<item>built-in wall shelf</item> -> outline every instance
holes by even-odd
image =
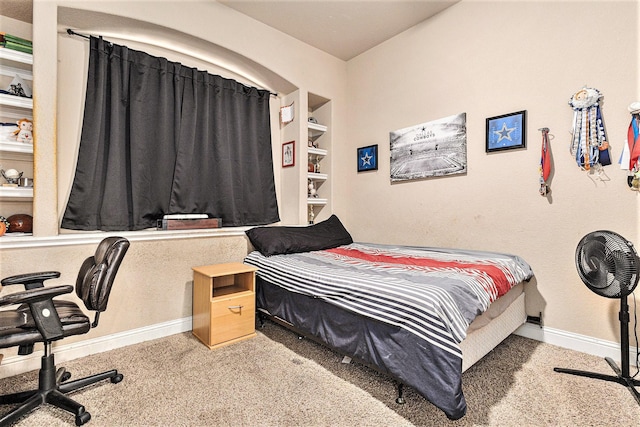
[[[309,147],[308,150],[308,154],[318,156],[325,156],[329,153],[328,152],[326,149],[322,149],[313,147]]]
[[[331,185],[330,181],[331,167],[330,151],[332,147],[329,126],[331,122],[331,107],[330,100],[321,96],[308,93],[308,119],[307,124],[308,140],[307,155],[308,159],[307,175],[307,218],[309,223],[314,223],[323,208],[329,206],[331,197]],[[328,217],[331,212],[327,212],[321,217]]]
[[[28,98],[14,95],[4,94],[0,94],[0,105],[6,106],[26,109],[31,111],[33,107],[33,102],[32,98]],[[31,114],[29,111],[29,115]]]
[[[31,65],[33,64],[33,55],[31,54],[18,51],[11,49],[4,48],[0,48],[0,59],[8,60]]]
[[[315,134],[317,131],[318,135],[322,134],[327,131],[328,127],[325,125],[320,124],[311,122],[308,122],[308,128],[311,132]]]
[[[322,181],[327,180],[328,176],[327,174],[319,173],[313,173],[309,172],[308,175],[308,179],[314,180],[317,181]]]
[[[314,205],[323,206],[327,204],[328,203],[328,199],[320,198],[308,198],[307,200],[307,204],[310,205]]]
[[[31,144],[19,142],[11,141],[0,141],[0,151],[7,152],[16,153],[33,154],[33,145]]]
[[[28,200],[33,198],[33,187],[8,187],[0,186],[0,196],[3,201],[17,201]]]

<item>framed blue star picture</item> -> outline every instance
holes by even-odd
[[[361,147],[357,149],[357,163],[358,167],[357,171],[360,172],[374,170],[378,170],[378,145],[370,145],[372,146]]]
[[[512,149],[526,148],[526,111],[516,112],[486,119],[486,153]]]

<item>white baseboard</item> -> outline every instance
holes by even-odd
[[[541,327],[530,323],[526,323],[514,332],[514,334],[546,343],[604,358],[609,357],[619,364],[621,357],[620,345],[618,343],[599,339],[587,336],[556,329],[547,327]],[[636,360],[636,347],[629,346],[629,358],[630,364],[635,366]]]
[[[54,350],[57,365],[63,362],[114,349],[192,330],[192,317],[184,318],[140,328],[65,345],[61,340],[60,345],[54,344]],[[0,365],[0,379],[39,369],[42,355],[42,351],[37,351],[27,356],[19,356],[5,357]]]
[[[192,330],[192,317],[184,318],[83,341],[70,344],[53,345],[57,364],[66,361],[131,345]],[[530,323],[526,323],[514,332],[517,335],[569,349],[601,357],[609,357],[618,362],[620,361],[620,349],[617,343],[546,327],[540,327]],[[41,352],[37,351],[28,356],[14,356],[4,358],[0,366],[0,378],[13,376],[40,368]],[[629,347],[629,359],[632,365],[636,362],[636,347]]]

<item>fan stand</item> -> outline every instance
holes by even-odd
[[[565,373],[613,382],[616,382],[628,388],[640,406],[640,394],[635,387],[640,385],[640,381],[631,377],[629,371],[629,338],[628,334],[629,330],[628,326],[629,322],[629,307],[627,301],[627,296],[621,297],[621,306],[619,314],[621,339],[621,357],[622,371],[610,357],[604,358],[616,374],[615,376],[585,371],[562,368],[554,368],[555,372]]]

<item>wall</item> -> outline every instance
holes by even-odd
[[[335,185],[335,210],[358,241],[472,248],[516,253],[531,263],[536,277],[527,287],[529,315],[537,315],[541,310],[547,327],[612,341],[619,341],[618,300],[608,300],[591,293],[578,278],[573,257],[580,237],[597,229],[611,229],[640,245],[639,214],[639,194],[628,189],[625,174],[617,164],[606,167],[601,178],[578,169],[568,151],[573,114],[567,100],[585,85],[599,89],[604,95],[602,109],[615,163],[619,157],[630,120],[627,105],[640,99],[638,72],[638,2],[483,2],[463,0],[449,9],[348,62],[348,131],[346,143],[337,148],[334,175],[347,185]],[[467,174],[390,184],[389,174],[389,132],[466,111],[468,170]],[[527,109],[527,149],[485,154],[485,118]],[[550,127],[554,171],[549,198],[538,195],[541,127]],[[357,174],[352,160],[357,147],[379,144],[380,162],[378,171]]]

